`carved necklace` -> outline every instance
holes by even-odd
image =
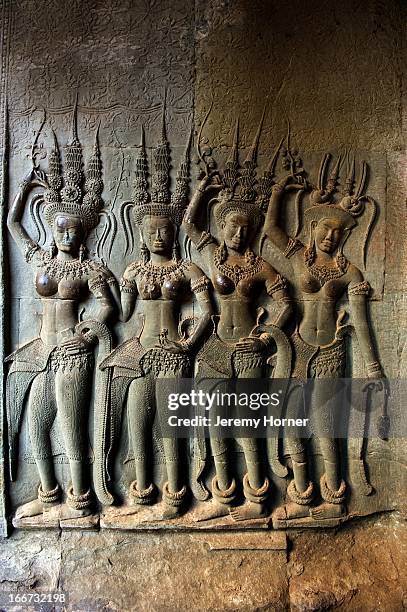
[[[334,267],[318,264],[315,263],[315,251],[307,248],[304,252],[304,261],[310,273],[322,286],[328,281],[342,277],[347,271],[349,264],[348,260],[343,255],[339,255],[334,259],[335,263]]]
[[[261,271],[263,264],[263,260],[248,249],[245,253],[245,259],[248,265],[242,266],[238,264],[230,264],[226,262],[223,262],[221,258],[223,250],[222,244],[215,250],[214,257],[214,263],[217,269],[225,276],[232,280],[235,286],[242,280],[247,278],[251,278]]]
[[[137,271],[140,276],[140,280],[149,285],[153,285],[158,284],[162,285],[164,281],[170,278],[173,279],[178,280],[184,277],[184,270],[187,266],[187,262],[180,260],[173,261],[168,265],[155,264],[149,260],[148,262],[144,263],[137,262]]]
[[[89,274],[92,270],[92,262],[89,260],[82,261],[78,259],[63,261],[51,256],[47,251],[42,257],[39,267],[43,268],[46,273],[56,281],[80,279]]]

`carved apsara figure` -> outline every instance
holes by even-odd
[[[17,509],[16,519],[44,514],[47,518],[77,518],[91,513],[93,502],[89,474],[89,416],[94,364],[93,348],[99,340],[99,358],[111,351],[110,333],[105,325],[113,311],[119,293],[114,287],[115,279],[105,266],[87,257],[86,240],[88,232],[97,226],[103,205],[101,196],[103,189],[101,161],[97,133],[93,152],[84,178],[82,148],[77,135],[75,107],[72,142],[65,146],[64,172],[62,176],[58,143],[54,133],[54,146],[49,156],[48,175],[39,169],[36,154],[38,146],[33,147],[33,169],[24,181],[10,209],[7,222],[10,232],[35,274],[35,288],[42,305],[42,322],[40,336],[18,349],[6,359],[11,363],[7,381],[7,396],[11,478],[15,479],[15,469],[18,456],[18,435],[27,393],[27,415],[31,447],[40,478],[37,498]],[[108,383],[105,374],[96,378],[94,417],[94,486],[99,501],[108,504],[112,499],[106,487],[105,464],[105,436],[106,432]],[[45,250],[30,237],[22,224],[23,213],[32,190],[39,187],[41,191],[30,200],[38,223],[42,213],[52,233],[53,239],[49,250]],[[70,467],[71,483],[66,493],[66,503],[61,503],[62,492],[55,475],[51,434],[55,419],[62,434],[64,449]],[[81,303],[94,297],[91,319],[80,322]]]
[[[344,312],[337,312],[337,303],[344,293],[348,296],[353,325],[369,378],[377,379],[384,376],[375,352],[367,315],[367,300],[370,288],[361,271],[343,255],[343,246],[371,199],[362,195],[366,178],[366,165],[363,161],[359,184],[355,186],[355,161],[350,164],[347,178],[342,188],[343,196],[338,202],[334,198],[339,179],[340,157],[332,170],[324,186],[329,156],[323,157],[317,187],[307,185],[300,159],[287,150],[284,155],[284,163],[291,168],[291,174],[274,184],[265,223],[265,234],[283,253],[292,264],[296,288],[298,292],[298,324],[291,338],[294,351],[294,370],[292,376],[299,379],[314,378],[313,404],[316,421],[327,422],[329,415],[325,414],[332,395],[331,385],[325,383],[345,376],[345,335],[351,326],[342,324]],[[293,478],[286,491],[290,502],[277,509],[273,516],[273,525],[281,527],[316,521],[338,518],[345,513],[346,484],[342,474],[338,440],[328,436],[319,439],[324,468],[320,483],[321,505],[310,507],[315,498],[314,484],[309,480],[305,445],[301,439],[289,438],[287,442],[292,462]],[[299,194],[310,190],[310,206],[304,211],[304,219],[309,232],[309,244],[304,244],[297,238],[292,238],[284,231],[280,217],[280,207],[284,194],[295,189]],[[372,224],[372,217],[366,233],[364,253],[368,234]]]
[[[165,398],[160,396],[160,388],[157,379],[188,377],[193,374],[193,350],[210,319],[211,305],[208,290],[210,282],[196,265],[180,257],[177,235],[183,213],[188,202],[190,138],[176,178],[176,188],[171,196],[169,186],[170,153],[166,132],[164,111],[161,139],[153,152],[151,195],[148,190],[148,170],[143,130],[139,156],[136,161],[136,173],[134,201],[131,205],[141,238],[140,259],[130,264],[125,271],[121,280],[122,321],[128,321],[137,306],[142,315],[142,331],[119,346],[103,364],[102,368],[113,368],[113,392],[116,398],[124,396],[124,389],[128,388],[126,403],[130,445],[135,461],[135,479],[129,486],[129,496],[135,512],[157,502],[157,491],[150,468],[152,458],[149,452],[155,422],[167,417]],[[163,487],[162,502],[153,509],[153,520],[171,519],[183,512],[187,495],[186,474],[180,455],[179,440],[163,436],[162,441],[167,477]],[[188,337],[184,337],[180,323],[181,305],[186,299],[190,302],[193,294],[202,313]],[[128,236],[134,229],[126,226]]]
[[[258,378],[266,375],[267,361],[275,342],[285,350],[284,340],[289,343],[281,329],[291,314],[291,308],[285,280],[263,259],[252,250],[251,245],[261,221],[262,203],[267,202],[271,187],[274,161],[261,179],[256,179],[257,154],[264,113],[259,128],[242,168],[239,166],[238,123],[235,130],[233,147],[219,184],[213,183],[214,171],[208,173],[201,181],[184,217],[183,227],[210,270],[212,282],[220,304],[220,315],[216,328],[197,356],[199,376],[205,378]],[[267,501],[270,485],[266,470],[266,462],[257,439],[243,438],[238,440],[243,450],[246,468],[243,485],[246,502],[237,507],[237,489],[227,440],[218,438],[212,430],[210,442],[216,473],[212,481],[212,499],[196,513],[196,520],[206,520],[230,514],[237,521],[264,517],[267,512]],[[259,325],[256,332],[256,301],[263,290],[281,305],[278,315],[266,331]],[[215,203],[214,215],[220,236],[219,243],[212,234],[198,227],[205,195],[215,191],[220,192],[210,203]]]

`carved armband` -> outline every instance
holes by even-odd
[[[192,337],[190,337],[182,341],[183,346],[185,347],[187,351],[189,351],[193,349],[195,343]]]
[[[96,344],[97,340],[98,340],[98,336],[89,330],[81,335],[83,336],[83,337],[86,341],[88,343],[91,345]]]
[[[106,280],[104,276],[100,274],[97,275],[89,279],[88,283],[89,289],[93,292],[94,292],[98,289],[102,288],[106,286]]]
[[[33,258],[35,253],[40,250],[40,246],[30,239],[28,239],[24,241],[24,254],[25,260],[29,263],[31,262]]]
[[[275,183],[272,188],[272,191],[275,192],[280,193],[284,191],[285,190],[284,186],[279,183]]]
[[[277,279],[273,282],[269,280],[267,280],[265,284],[266,286],[266,291],[268,295],[273,296],[273,294],[279,291],[288,289],[287,288],[287,284],[286,279],[279,274],[277,274]]]
[[[348,289],[348,294],[351,295],[364,295],[368,296],[370,292],[371,288],[369,283],[367,281],[363,281],[359,283],[355,285],[354,285]]]
[[[270,347],[273,343],[273,339],[271,335],[265,332],[263,332],[259,337],[259,338],[263,343],[264,344],[266,349]]]
[[[137,289],[136,282],[123,277],[120,281],[120,291],[123,293],[133,294],[137,294]]]
[[[290,237],[287,245],[283,253],[284,256],[289,259],[297,252],[303,247],[303,245],[298,239],[294,239]]]
[[[210,244],[214,244],[215,242],[213,236],[209,233],[205,231],[203,231],[201,235],[200,239],[196,246],[198,252],[201,252],[204,248]]]
[[[376,374],[381,374],[382,370],[380,363],[378,361],[374,361],[376,362],[368,363],[366,366],[367,372],[369,376],[373,376]]]
[[[196,294],[207,290],[211,284],[211,281],[204,275],[199,278],[193,281],[191,281],[191,288],[192,292]]]

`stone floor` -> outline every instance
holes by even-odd
[[[105,611],[223,611],[227,610],[252,611],[304,611],[336,610],[370,612],[376,611],[395,612],[407,609],[407,542],[405,521],[398,513],[372,517],[331,531],[291,531],[286,539],[284,532],[173,533],[121,532],[107,530],[103,532],[49,531],[15,531],[9,539],[0,543],[0,591],[41,593],[50,589],[63,588],[69,595],[68,610]],[[33,608],[4,605],[5,597],[3,592],[1,610],[28,610]],[[44,606],[41,610],[53,610],[61,607]]]

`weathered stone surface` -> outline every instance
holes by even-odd
[[[313,173],[322,151],[343,152],[349,147],[371,162],[371,181],[380,212],[366,271],[375,291],[371,314],[381,361],[388,377],[407,377],[405,270],[407,265],[405,198],[405,170],[407,159],[403,151],[402,31],[405,12],[402,2],[374,0],[359,2],[228,0],[145,2],[75,2],[18,0],[11,3],[12,33],[3,45],[3,56],[9,59],[9,79],[6,83],[7,61],[3,63],[2,96],[8,91],[10,115],[10,181],[4,202],[12,197],[26,171],[34,132],[39,126],[43,107],[47,107],[51,125],[67,135],[71,107],[77,90],[79,95],[79,131],[88,155],[94,128],[101,118],[101,143],[106,176],[122,178],[106,181],[105,198],[114,204],[129,197],[132,187],[132,162],[141,122],[146,128],[148,148],[156,135],[164,84],[168,86],[169,135],[178,159],[193,111],[197,128],[214,96],[214,110],[205,129],[204,140],[216,147],[216,159],[224,159],[231,142],[231,126],[239,113],[245,146],[252,138],[267,95],[269,103],[262,139],[262,166],[286,129],[287,116],[291,122],[293,139]],[[398,611],[407,607],[406,528],[401,516],[384,514],[343,526],[340,530],[290,532],[288,550],[273,543],[274,533],[219,534],[150,532],[72,532],[68,523],[61,531],[16,531],[0,547],[0,586],[38,591],[60,587],[70,591],[70,610],[293,610]],[[352,490],[353,515],[406,508],[405,440],[371,440],[367,444],[367,461],[375,495],[365,499]],[[9,307],[2,313],[7,332],[5,354],[41,330],[39,301],[33,298],[31,275],[10,242],[8,255],[13,264]],[[38,475],[32,464],[22,464],[19,481],[10,485],[7,511],[32,498]],[[119,240],[113,249],[113,270],[119,276],[133,255],[123,256],[123,243]],[[4,514],[3,467],[0,445],[0,518]],[[284,499],[285,481],[275,482],[275,499]],[[131,468],[125,466],[118,488],[123,492]],[[61,483],[69,480],[67,466],[57,466]],[[5,24],[9,2],[2,1]],[[118,326],[118,338],[131,332]],[[1,194],[6,187],[0,179]]]
[[[196,22],[197,62],[196,98],[198,116],[203,116],[213,94],[216,111],[211,118],[208,127],[209,141],[219,146],[231,143],[230,127],[236,114],[240,114],[244,134],[250,139],[250,125],[254,129],[265,100],[269,96],[269,117],[263,142],[275,143],[285,131],[286,118],[290,118],[295,139],[301,150],[324,151],[335,142],[337,146],[379,151],[400,151],[403,146],[401,117],[403,112],[401,99],[403,67],[402,53],[403,7],[399,2],[384,3],[374,0],[360,4],[350,0],[340,3],[331,2],[291,0],[282,4],[278,2],[209,0],[199,4]]]
[[[274,539],[281,534],[250,534],[249,538],[230,534],[121,533],[104,531],[99,533],[64,532],[60,533],[16,532],[0,548],[0,587],[38,592],[59,587],[69,592],[70,600],[68,610],[124,610],[181,610],[206,611],[236,610],[247,611],[264,610],[302,612],[333,609],[346,611],[393,612],[404,609],[407,595],[407,550],[406,531],[400,516],[393,514],[359,522],[335,532],[291,532],[287,552],[283,542]]]
[[[361,610],[368,612],[375,610],[391,611],[404,609],[406,598],[407,541],[404,521],[399,515],[372,520],[363,525],[359,524],[353,528],[346,528],[335,534],[314,534],[311,538],[306,534],[300,534],[294,538],[288,569],[290,576],[289,590],[290,610],[297,612],[304,612],[310,610]]]

